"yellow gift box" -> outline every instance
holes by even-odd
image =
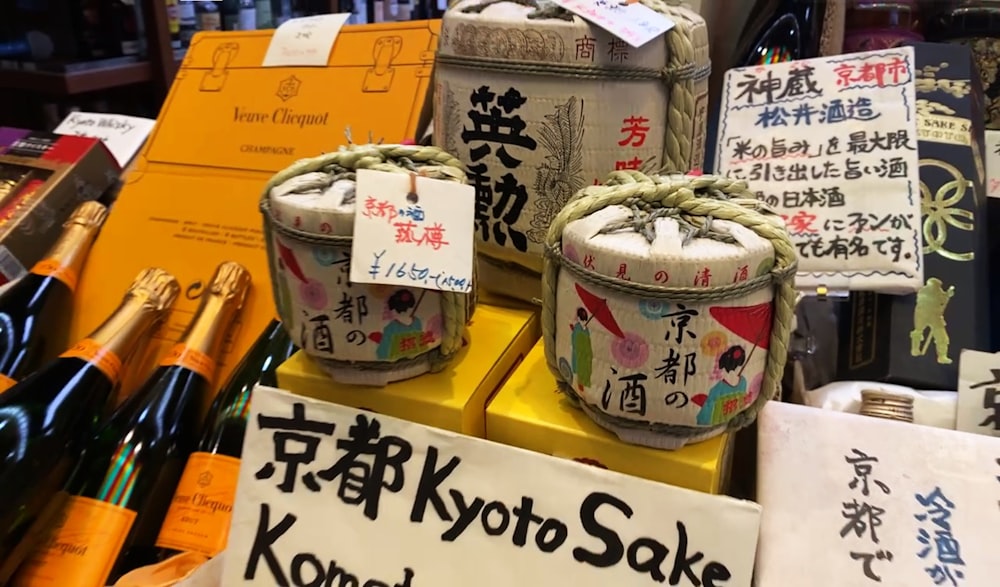
[[[422,424],[481,438],[485,436],[485,408],[489,399],[531,350],[541,334],[537,314],[527,310],[497,307],[479,304],[466,334],[464,347],[455,361],[442,372],[424,375],[380,388],[336,383],[300,350],[277,369],[278,386],[295,394],[370,411]]]
[[[486,439],[504,444],[572,460],[647,479],[712,494],[723,494],[727,489],[731,460],[731,435],[725,434],[672,452],[625,444],[593,422],[557,389],[556,380],[546,366],[542,342],[538,342],[492,400],[486,410]]]

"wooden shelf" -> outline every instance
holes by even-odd
[[[43,94],[65,96],[109,89],[152,81],[152,68],[148,62],[138,62],[111,67],[68,73],[15,70],[0,70],[0,88],[29,91]]]

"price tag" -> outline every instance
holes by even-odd
[[[352,282],[403,285],[444,291],[469,292],[472,287],[474,214],[475,196],[473,187],[461,183],[432,179],[411,174],[358,170],[357,175],[355,220],[350,272]]]
[[[621,39],[633,47],[638,48],[673,28],[675,24],[670,18],[634,0],[553,0],[554,3],[602,28]]]
[[[987,194],[989,197],[1000,198],[1000,131],[986,130],[985,135]]]
[[[122,168],[126,167],[142,146],[155,124],[155,120],[115,114],[72,112],[54,130],[56,134],[81,136],[100,139]]]
[[[278,26],[273,35],[263,62],[263,67],[300,66],[313,66],[324,67],[328,65],[330,53],[341,29],[350,17],[350,13],[328,14],[291,19]]]

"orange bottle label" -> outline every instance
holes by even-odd
[[[216,370],[216,363],[214,359],[205,353],[196,349],[187,346],[181,343],[178,343],[173,346],[168,354],[161,360],[160,365],[165,366],[177,365],[192,370],[201,375],[211,383]]]
[[[55,526],[15,576],[12,587],[91,587],[104,586],[137,515],[133,511],[101,501],[83,497],[73,496],[68,501]]]
[[[8,389],[14,386],[17,382],[13,379],[5,375],[0,374],[0,393],[2,393]]]
[[[45,259],[33,265],[31,272],[39,275],[51,277],[57,279],[66,285],[71,291],[75,291],[78,280],[78,276],[75,270],[71,267],[66,266],[55,259]]]
[[[106,348],[93,339],[83,339],[61,355],[61,357],[82,359],[94,365],[99,369],[115,384],[119,381],[123,367],[121,359],[111,350]]]
[[[190,456],[155,544],[162,548],[199,553],[211,557],[221,552],[226,546],[239,473],[240,460],[233,457],[197,452]]]

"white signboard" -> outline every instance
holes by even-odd
[[[432,179],[415,175],[361,169],[357,171],[356,200],[350,270],[351,282],[397,285],[466,293],[472,290],[475,191],[473,186],[457,182]]]
[[[960,353],[959,366],[958,399],[956,428],[961,431],[990,436],[1000,437],[1000,353],[996,354],[964,349]]]
[[[292,585],[366,587],[495,587],[561,585],[583,587],[679,585],[693,587],[749,587],[761,509],[754,503],[694,492],[341,406],[300,397],[260,385],[254,391],[223,577],[226,587]]]
[[[759,587],[842,587],[846,586],[913,587],[986,587],[998,584],[1000,561],[996,549],[1000,531],[1000,439],[770,401],[759,416],[758,475],[758,498],[763,509],[756,581]]]
[[[747,181],[751,190],[784,218],[799,255],[798,287],[811,291],[823,285],[832,290],[864,290],[897,293],[915,292],[923,283],[921,216],[913,47],[736,69],[726,72],[716,154],[718,173]]]
[[[1000,197],[1000,131],[990,130],[985,130],[985,137],[987,192],[988,197]]]
[[[155,120],[144,118],[116,114],[72,112],[53,131],[58,134],[73,135],[101,139],[120,167],[125,168],[140,149],[155,125]]]

